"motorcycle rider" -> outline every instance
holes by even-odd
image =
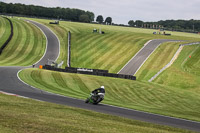
[[[101,102],[104,98],[105,94],[105,88],[106,87],[102,86],[101,87],[94,90],[91,92],[95,95],[93,95],[94,100],[96,98],[98,98],[96,102],[97,103]]]

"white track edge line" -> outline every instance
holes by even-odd
[[[31,22],[33,20],[23,20],[27,22],[28,21],[32,23],[30,24],[33,24],[35,26],[42,32],[46,39],[46,45],[45,52],[41,58],[36,62],[33,64],[37,64],[38,63],[43,59],[47,52],[48,42],[47,36],[46,35],[42,30],[40,27],[35,24]],[[34,20],[34,22],[35,22],[35,21]],[[30,64],[30,66],[31,66],[31,65]]]
[[[152,115],[159,116],[167,118],[171,118],[173,119],[187,121],[189,122],[200,123],[200,122],[196,121],[189,120],[181,118],[179,118],[168,116],[156,114],[148,112],[136,110],[128,108],[116,106],[115,105],[105,104],[101,103],[100,105],[104,105],[117,108],[123,109],[127,110],[134,111],[141,113],[151,114]],[[47,93],[55,95],[64,97],[73,99],[82,101],[85,102],[83,101],[85,100],[76,98],[65,96],[60,94],[56,94],[51,92],[46,91],[44,92],[48,92]],[[43,91],[45,90],[43,90],[39,89],[26,83],[22,80],[20,78],[18,75],[20,71],[24,70],[23,69],[19,71],[18,70],[17,76],[20,81],[29,86],[35,89],[37,89]],[[46,102],[44,101],[32,98],[26,97],[25,98],[33,99],[39,101]],[[18,96],[20,96],[19,94]]]
[[[143,65],[147,60],[155,51],[162,43],[160,43],[151,53],[150,55],[149,53],[149,55],[143,62],[133,75],[135,75]]]
[[[149,58],[155,51],[161,44],[165,43],[166,42],[161,42],[151,53],[140,66],[133,75],[135,75],[143,65],[147,60],[148,58],[149,60]],[[170,41],[165,41],[168,42],[180,42],[178,41],[172,41],[168,40]]]
[[[138,55],[136,54],[139,54],[140,51],[145,48],[148,44],[149,43],[153,40],[148,40],[150,41],[147,41],[141,49],[128,61],[117,74],[119,74],[131,61],[131,59],[132,61],[134,57]]]
[[[39,24],[44,26],[48,29],[54,34],[57,39],[59,43],[59,53],[56,59],[55,60],[56,62],[60,55],[60,41],[58,37],[50,28],[45,25],[40,23],[33,20],[28,20],[30,23],[32,21]],[[40,62],[44,57],[46,55],[48,44],[48,40],[46,35],[42,30],[42,29],[33,23],[31,24],[33,24],[40,29],[45,36],[46,40],[47,40],[46,43],[46,49],[44,54],[40,60],[33,64],[36,64]]]

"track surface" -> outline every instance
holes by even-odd
[[[0,91],[16,94],[22,96],[28,97],[34,99],[60,104],[86,109],[98,112],[110,114],[124,117],[132,119],[144,121],[159,124],[171,126],[181,128],[197,131],[200,131],[200,124],[199,122],[189,121],[186,120],[169,117],[153,114],[143,112],[139,111],[121,108],[102,104],[98,105],[85,104],[83,100],[80,100],[61,96],[43,91],[25,84],[18,79],[17,74],[19,70],[29,67],[0,67]],[[59,54],[59,41],[55,35],[46,27],[40,24],[33,22],[31,23],[33,23],[42,29],[42,30],[46,35],[48,42],[48,47],[45,56],[35,65],[39,66],[38,65],[47,63],[47,59],[56,60]]]
[[[118,74],[134,75],[139,69],[148,58],[154,51],[159,45],[165,42],[176,41],[176,40],[160,39],[156,40],[152,40],[145,45],[129,62],[122,68]]]

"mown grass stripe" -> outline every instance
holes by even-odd
[[[23,40],[20,41],[22,42],[18,42],[22,45],[19,45],[15,52],[17,54],[13,54],[15,55],[11,57],[13,58],[11,58],[6,62],[3,63],[9,64],[8,63],[12,65],[16,64],[16,63],[20,58],[23,54],[24,55],[26,49],[27,49],[30,39],[30,34],[27,26],[22,22],[21,23],[22,24],[21,26],[22,32]],[[22,63],[21,61],[20,63]]]
[[[39,60],[43,55],[43,54],[45,51],[46,40],[45,40],[44,36],[40,30],[31,24],[24,21],[20,19],[12,18],[14,29],[14,35],[8,46],[4,49],[4,53],[0,56],[0,65],[7,66],[24,66],[31,65]]]
[[[18,45],[14,45],[16,44],[19,44],[21,42],[22,38],[22,33],[21,35],[22,31],[22,28],[20,24],[16,21],[14,19],[13,24],[14,29],[14,34],[12,39],[9,44],[4,50],[4,52],[3,52],[1,57],[4,57],[5,59],[6,60],[1,60],[1,64],[7,61],[7,63],[9,59],[13,57],[12,56],[16,54],[17,53],[16,50],[18,49]]]
[[[67,30],[68,31],[70,31],[72,33],[80,33],[80,30],[78,28],[74,27],[73,23],[72,25],[63,23],[61,23],[61,27]]]
[[[129,52],[126,50],[130,49],[129,50],[134,48],[133,45],[127,45],[122,47],[123,44],[124,46],[124,42],[121,42],[123,43],[118,43],[120,44],[114,46],[110,52],[104,55],[103,54],[103,58],[100,58],[99,61],[100,61],[99,63],[100,67],[103,65],[107,66],[105,68],[105,69],[109,69],[110,68],[114,65],[117,65],[114,67],[118,66],[118,65],[120,61],[119,59],[124,55],[126,55],[125,57],[129,59],[130,58],[132,57],[130,56],[135,54],[133,53],[128,56],[124,53]],[[101,59],[106,58],[108,59],[105,61]],[[126,39],[126,37],[123,38]],[[113,63],[108,63],[111,62]],[[127,38],[129,38],[128,36]]]
[[[61,73],[52,73],[52,76],[55,81],[59,87],[60,85],[62,90],[63,89],[64,92],[65,90],[68,94],[69,93],[75,95],[79,95],[80,93],[80,91],[73,90],[73,91],[66,91],[66,90],[65,88],[69,88],[67,89],[71,90],[71,89],[68,85],[64,80],[60,74]]]
[[[105,38],[103,42],[98,44],[98,42],[96,46],[94,43],[94,49],[97,49],[95,50],[89,50],[92,51],[96,52],[92,55],[89,55],[83,54],[86,56],[83,57],[82,55],[82,60],[87,61],[85,60],[90,59],[92,60],[92,57],[96,58],[93,60],[97,60],[95,62],[95,64],[99,57],[100,57],[106,53],[110,48],[111,50],[110,44],[106,41],[110,41],[108,40],[112,39],[112,37],[110,38],[109,36],[106,40]],[[120,35],[115,35],[115,37],[119,36]],[[92,62],[89,64],[92,65],[90,64],[94,62]],[[89,56],[89,58],[87,57]]]
[[[6,18],[0,17],[0,25],[1,23],[0,30],[0,47],[4,44],[9,37],[11,33],[11,27],[9,22]]]
[[[5,18],[0,17],[0,38],[2,39],[4,37],[2,37],[4,34],[6,30],[6,23],[4,19]],[[0,44],[0,46],[1,46],[1,45]]]
[[[23,57],[19,57],[16,63],[17,64],[25,65],[29,65],[32,61],[31,57],[32,58],[34,57],[33,54],[32,52],[31,54],[31,50],[33,49],[35,36],[34,33],[35,31],[33,29],[31,24],[24,22],[24,23],[27,28],[26,34],[28,35],[27,37],[27,41],[25,42],[26,44],[25,43],[26,47],[24,49],[23,54],[24,56]]]
[[[104,64],[104,63],[107,64],[109,64],[106,62],[110,62],[109,57],[112,57],[111,60],[115,62],[119,62],[114,60],[116,59],[112,59],[112,58],[116,58],[117,55],[121,55],[120,56],[124,55],[124,53],[128,51],[125,51],[128,49],[124,49],[127,47],[124,46],[123,48],[122,45],[124,45],[124,42],[119,43],[118,45],[116,45],[113,47],[112,48],[110,52],[102,56],[106,56],[104,57],[107,58],[107,59],[108,60],[103,63],[104,62],[100,60],[102,59],[98,60],[101,62],[98,64]],[[126,46],[130,48],[131,50],[133,47],[131,44],[132,47],[129,47],[131,45],[128,46]],[[127,39],[125,38],[127,37],[123,36],[124,39]],[[128,36],[127,38],[129,38]]]
[[[91,45],[90,43],[88,47],[87,43],[85,47],[82,51],[78,52],[78,55],[80,60],[84,60],[84,62],[86,61],[87,63],[87,59],[93,60],[95,56],[96,55],[103,54],[101,49],[103,48],[100,49],[100,47],[104,47],[104,49],[105,53],[107,50],[105,50],[106,48],[110,48],[106,45],[108,44],[98,43],[93,42]],[[96,41],[100,42],[103,38],[98,38],[100,39],[96,39]],[[89,57],[91,58],[88,58]]]

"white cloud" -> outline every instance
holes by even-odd
[[[105,17],[109,16],[113,18],[114,23],[122,23],[127,24],[129,20],[134,19],[132,20],[154,21],[170,19],[200,19],[200,16],[198,12],[199,10],[200,1],[198,0],[191,0],[187,1],[179,0],[164,0],[166,1],[160,0],[122,0],[124,1],[114,0],[3,0],[1,1],[6,2],[30,4],[38,5],[50,7],[55,7],[59,6],[62,7],[77,8],[94,12],[96,16],[99,15],[103,15],[105,19]]]

